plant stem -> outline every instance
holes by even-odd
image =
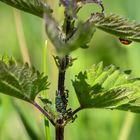
[[[129,136],[131,133],[135,118],[135,114],[133,114],[130,112],[128,113],[127,114],[124,121],[123,125],[122,125],[118,140],[128,140],[129,138]]]
[[[44,115],[44,124],[45,128],[46,140],[51,140],[50,131],[49,122]],[[47,46],[48,44],[46,39],[44,49],[44,59],[43,57],[44,61],[43,59],[44,63],[44,65],[43,63],[44,67],[44,75],[47,75]],[[47,97],[47,90],[44,90],[43,93],[43,95],[46,99]]]
[[[58,83],[58,90],[57,88],[58,95],[55,96],[58,96],[59,95],[61,99],[59,100],[61,100],[60,104],[62,104],[62,106],[59,105],[59,102],[58,104],[56,99],[56,110],[63,115],[64,113],[65,111],[66,113],[67,103],[67,98],[65,94],[65,89],[64,85],[65,81],[65,73],[69,60],[68,56],[64,56],[63,58],[59,58],[59,68]],[[55,127],[56,135],[56,140],[64,140],[64,126],[62,126],[62,125],[64,121],[63,119],[59,119],[58,121],[57,119],[58,126]]]
[[[58,91],[59,91],[60,95],[61,96],[62,102],[64,106],[64,108],[66,110],[66,105],[67,103],[66,103],[66,97],[65,97],[65,93],[64,94],[65,70],[63,71],[63,70],[59,70],[59,77],[58,77]],[[62,59],[62,63],[64,63]],[[60,113],[62,113],[61,111]],[[63,64],[62,64],[63,65]],[[63,66],[62,66],[63,67]]]
[[[59,94],[60,97],[59,97],[61,101],[58,102],[60,102],[60,106],[56,101],[56,108],[57,112],[59,112],[62,116],[65,115],[65,114],[67,110],[67,102],[68,102],[66,93],[65,92],[65,76],[66,70],[68,66],[70,61],[68,60],[70,59],[68,55],[63,56],[65,57],[59,58],[58,64],[59,62],[59,69],[58,82],[58,86],[56,98]],[[56,140],[64,140],[64,125],[63,127],[64,118],[57,120],[58,125],[55,128],[56,136]],[[66,35],[66,40],[65,40],[67,43],[67,39],[69,35],[69,34],[71,31],[71,20],[69,15],[67,15],[66,8],[64,13],[65,15],[65,19],[66,25],[63,29]]]
[[[19,44],[20,51],[23,59],[24,63],[27,62],[28,62],[29,65],[31,65],[29,54],[26,40],[23,27],[22,21],[20,13],[21,12],[15,9],[13,11],[15,20],[16,30],[18,40]]]
[[[55,122],[54,121],[48,113],[49,112],[46,112],[40,105],[39,107],[39,103],[38,105],[34,100],[32,103],[40,112],[46,116],[51,123],[55,126]]]
[[[78,108],[74,110],[72,114],[74,115],[81,110],[82,110],[82,107],[81,106],[79,107]]]
[[[56,127],[55,131],[56,135],[56,140],[64,140],[64,127]]]

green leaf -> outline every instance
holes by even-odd
[[[39,92],[44,90],[48,88],[49,84],[47,80],[48,79],[47,76],[43,76],[43,73],[40,73],[33,68],[29,67],[27,63],[24,65],[23,66],[19,65],[17,65],[12,59],[5,63],[4,60],[0,60],[0,92],[5,94],[8,95],[24,100],[30,102],[34,101],[35,98]]]
[[[114,14],[104,15],[100,13],[95,13],[94,15],[93,13],[90,19],[91,22],[95,23],[95,26],[100,29],[104,31],[114,35],[120,38],[132,41],[140,42],[140,24],[138,24],[134,21],[131,21],[127,19]]]
[[[46,32],[49,38],[58,52],[62,54],[67,54],[81,47],[82,48],[86,48],[88,44],[92,38],[93,35],[96,29],[94,23],[93,23],[88,20],[87,21],[83,23],[79,23],[75,30],[70,38],[67,39],[67,38],[61,27],[57,21],[53,18],[52,14],[45,13],[45,22],[46,22],[45,26]]]
[[[0,1],[9,5],[20,10],[24,11],[37,16],[42,17],[43,17],[44,11],[44,9],[48,11],[48,12],[52,12],[52,11],[49,6],[45,1],[41,0],[0,0]]]
[[[90,22],[89,21],[88,19],[87,21],[83,23],[79,23],[76,29],[76,30],[73,35],[67,42],[65,48],[65,52],[70,52],[77,49],[81,47],[82,48],[89,48],[87,47],[86,47],[90,42],[94,34],[94,33],[96,30],[94,23]]]
[[[117,67],[113,65],[103,68],[103,64],[102,62],[97,65],[92,66],[91,69],[84,71],[86,72],[81,72],[76,76],[74,81],[72,81],[73,85],[79,101],[81,108],[101,108],[116,109],[130,111],[138,113],[140,113],[140,79],[138,78],[132,78],[129,71],[129,73],[123,72]]]
[[[45,29],[48,36],[52,43],[56,49],[58,51],[62,51],[62,49],[63,49],[65,45],[65,41],[66,37],[63,31],[62,30],[61,26],[59,24],[52,15],[53,14],[51,14],[47,12],[44,13],[45,23]]]

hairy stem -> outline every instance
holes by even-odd
[[[66,113],[67,103],[67,98],[65,94],[65,89],[64,85],[65,81],[65,71],[67,67],[68,63],[68,61],[67,56],[62,57],[64,58],[59,58],[59,67],[60,65],[59,70],[58,81],[58,85],[57,94],[56,96],[59,96],[61,101],[60,103],[57,103],[57,99],[56,102],[56,107],[57,111],[63,115],[64,113],[65,111]],[[59,119],[58,121],[57,119],[57,123],[60,125],[56,126],[55,130],[56,132],[56,140],[64,140],[64,127],[62,127],[63,121],[64,123],[63,119]],[[61,104],[62,104],[62,106],[58,105]]]
[[[58,77],[58,91],[59,91],[62,100],[62,103],[64,105],[64,108],[66,110],[66,97],[65,96],[64,90],[66,90],[64,89],[64,82],[65,82],[65,70],[64,71],[59,70],[59,77]],[[62,59],[62,63],[64,63]],[[63,64],[62,64],[63,65]],[[63,66],[62,66],[63,67]],[[61,112],[60,113],[61,113]]]
[[[46,116],[51,123],[55,126],[55,122],[54,121],[51,117],[48,112],[46,112],[40,105],[39,107],[39,103],[38,105],[35,101],[31,103],[40,111],[40,112]]]
[[[63,104],[61,105],[60,106],[57,102],[56,105],[56,109],[60,114],[61,112],[62,116],[66,113],[67,109],[67,104],[68,100],[67,99],[67,95],[65,93],[65,76],[66,70],[69,64],[69,56],[67,55],[63,56],[65,57],[59,58],[59,67],[58,84],[57,95],[59,95],[61,100],[60,104]],[[62,119],[57,120],[58,125],[55,128],[56,136],[56,140],[64,140],[64,126],[62,125],[64,122],[65,121],[63,117]],[[70,33],[72,32],[71,23],[72,20],[69,15],[66,14],[66,8],[64,13],[65,15],[65,20],[66,24],[63,29],[66,35],[66,38],[68,38],[69,34]],[[65,24],[64,22],[63,26]],[[67,42],[67,39],[66,40]]]
[[[64,89],[65,75],[65,71],[63,72],[59,71],[59,75],[58,84],[58,91],[59,91],[62,98],[63,101],[63,97],[65,97],[64,93]]]

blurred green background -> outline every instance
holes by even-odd
[[[43,71],[43,56],[44,42],[47,37],[45,36],[43,20],[39,18],[23,12],[20,12],[0,2],[0,55],[14,56],[18,62],[28,61],[38,69],[38,70]],[[79,113],[78,118],[75,122],[70,124],[66,127],[65,136],[65,140],[140,140],[140,135],[139,131],[140,129],[140,115],[136,114],[129,113],[121,111],[115,111],[96,109],[90,109]],[[103,65],[114,64],[122,68],[123,70],[128,69],[132,69],[135,76],[140,76],[140,66],[139,62],[140,56],[140,44],[136,43],[132,43],[131,45],[127,46],[122,45],[116,37],[98,30],[95,34],[90,43],[90,48],[85,50],[83,49],[79,49],[73,52],[72,55],[73,57],[77,57],[78,59],[74,64],[67,72],[67,78],[66,85],[70,91],[69,96],[69,104],[72,108],[76,108],[79,105],[72,87],[71,81],[78,72],[85,69],[89,67],[93,64],[102,61],[105,63]],[[34,109],[34,107],[22,101],[0,94],[0,140],[31,140],[24,126],[20,117],[12,103],[14,101],[23,113],[28,122],[34,130],[41,140],[44,140],[44,128],[42,116],[39,112]],[[140,24],[140,7],[139,9],[140,1],[138,0],[133,1],[131,0],[104,0],[105,12],[108,13],[115,13],[131,19],[135,20]],[[49,79],[52,83],[48,92],[48,96],[53,99],[55,95],[55,90],[57,86],[57,69],[54,62],[52,57],[55,53],[54,49],[49,41],[47,56],[47,72],[49,76]],[[89,16],[92,11],[100,10],[97,5],[86,5],[80,12],[78,16],[80,20],[85,20]],[[52,6],[57,12],[56,18],[62,23],[63,15],[62,9],[58,8],[58,1],[50,0],[49,2]],[[53,127],[51,127],[52,139],[54,139],[54,132]],[[27,46],[27,50],[25,49]]]

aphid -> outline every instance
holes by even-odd
[[[56,91],[56,95],[55,100],[56,108],[57,112],[59,112],[63,114],[65,113],[66,108],[62,100],[62,98],[60,94],[60,91]]]
[[[119,38],[120,42],[125,45],[128,45],[132,43],[132,42],[133,41],[129,40],[123,38]]]

